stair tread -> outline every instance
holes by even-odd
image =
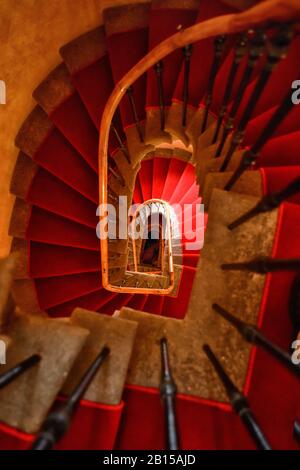
[[[93,311],[98,311],[107,303],[113,298],[117,295],[102,288],[98,288],[98,289],[91,293],[75,298],[71,300],[47,309],[49,316],[54,317],[63,317],[70,316],[75,308],[82,308]]]
[[[12,253],[18,254],[18,268],[15,274],[15,279],[38,278],[46,278],[54,276],[64,276],[70,274],[77,274],[91,272],[99,272],[100,254],[92,251],[69,247],[36,242],[32,241],[29,242],[25,240],[14,238],[12,244]],[[30,255],[30,264],[27,263]]]
[[[59,64],[38,87],[33,93],[33,97],[49,116],[51,120],[66,138],[76,149],[82,156],[94,171],[97,173],[98,169],[98,133],[83,104],[78,94],[71,83],[71,78],[65,64]]]
[[[241,280],[236,274],[226,273],[226,279],[218,266],[227,258],[236,259],[252,255],[254,246],[266,254],[272,250],[277,222],[277,211],[270,214],[264,214],[259,225],[253,222],[253,230],[240,228],[240,234],[233,234],[227,230],[225,224],[253,205],[257,199],[251,197],[215,190],[211,206],[205,246],[201,253],[201,258],[197,269],[185,322],[164,317],[155,317],[126,309],[121,310],[120,317],[131,319],[139,322],[134,358],[129,367],[129,383],[141,386],[157,387],[159,383],[159,369],[160,353],[158,339],[167,334],[170,350],[173,373],[180,393],[217,400],[227,401],[222,385],[211,375],[213,371],[206,368],[201,345],[207,341],[217,352],[222,350],[222,355],[227,357],[226,363],[228,371],[238,386],[242,389],[245,378],[250,349],[241,338],[217,317],[212,317],[211,304],[217,301],[230,310],[238,310],[249,321],[256,323],[264,286],[264,277],[255,277],[251,274],[251,282],[247,281],[249,274],[245,273]],[[150,357],[153,368],[145,370],[144,364],[149,362]],[[223,330],[221,335],[215,335],[216,328]],[[232,353],[235,360],[229,359]],[[160,327],[154,326],[157,321]],[[231,344],[230,348],[225,345]]]
[[[17,198],[14,207],[11,219],[9,231],[10,235],[20,238],[41,242],[60,245],[82,248],[94,251],[99,251],[99,241],[96,235],[95,229],[77,223],[35,206],[31,206],[21,199]]]
[[[114,405],[119,404],[121,400],[127,372],[128,365],[134,341],[137,325],[133,322],[111,317],[83,309],[75,309],[70,318],[70,325],[78,326],[89,331],[89,335],[74,365],[69,374],[62,391],[67,395],[72,391],[100,350],[105,346],[110,348],[109,355],[96,375],[85,394],[84,399],[99,403]]]
[[[17,259],[15,255],[11,255],[3,259],[0,259],[0,333],[3,328],[8,322],[10,318],[11,313],[13,309],[13,304],[11,296],[11,289],[15,274],[18,267],[19,260]]]
[[[38,353],[42,354],[42,361],[30,371],[23,375],[0,391],[1,401],[0,420],[6,423],[28,433],[36,433],[39,429],[63,384],[66,376],[69,372],[88,335],[88,331],[80,327],[70,326],[51,319],[27,315],[22,315],[15,319],[8,331],[12,341],[9,352],[9,361],[3,368],[3,372],[30,355]],[[28,399],[29,395],[33,399]]]
[[[40,107],[36,107],[28,116],[24,122],[16,138],[16,146],[22,150],[20,159],[18,158],[17,165],[22,163],[24,172],[28,171],[23,157],[23,153],[31,157],[38,164],[56,176],[74,189],[81,193],[91,200],[96,202],[98,200],[97,189],[97,178],[95,174],[85,161],[58,130],[53,125],[45,112]],[[64,156],[63,161],[60,155]]]

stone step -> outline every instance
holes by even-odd
[[[18,260],[16,255],[11,255],[6,258],[0,259],[0,333],[7,323],[8,323],[14,309],[14,303],[11,294],[11,289],[15,274],[16,268],[18,264]]]
[[[71,75],[74,75],[103,57],[107,52],[105,40],[105,33],[103,27],[98,27],[76,38],[72,41],[61,48],[60,53]]]
[[[176,158],[183,161],[188,162],[190,162],[192,158],[192,154],[190,151],[183,148],[178,147],[174,147],[175,144],[173,142],[172,146],[168,147],[167,144],[163,146],[158,146],[155,150],[150,152],[145,156],[144,160],[151,159],[157,156],[167,158]],[[177,146],[177,141],[176,144]]]
[[[169,284],[169,280],[167,276],[159,275],[150,275],[147,273],[126,271],[125,275],[120,282],[116,282],[113,284],[123,288],[128,287],[132,287],[160,289],[166,289]]]
[[[112,240],[114,239],[109,239],[108,242],[108,248],[109,254],[113,254],[112,255],[116,253],[123,254],[127,251],[128,251],[128,239],[118,239]]]
[[[173,102],[169,109],[167,115],[165,130],[175,138],[181,140],[186,147],[190,144],[189,139],[182,124],[183,104],[181,103]],[[186,116],[187,128],[192,120],[195,113],[195,109],[189,106],[187,108],[187,118]]]
[[[114,255],[109,254],[109,267],[112,268],[125,268],[127,264],[128,254],[126,253],[124,254],[112,254]]]
[[[168,334],[167,333],[171,323],[177,331],[181,330],[182,321],[171,319],[157,315],[150,314],[124,307],[115,315],[119,318],[137,322],[138,325],[132,354],[129,366],[127,378],[127,383],[134,385],[142,385],[148,387],[158,387],[161,373],[161,366],[160,339]],[[180,383],[176,385],[180,388]]]
[[[47,115],[51,116],[51,113],[56,110],[59,106],[71,96],[75,93],[75,89],[72,84],[70,75],[66,66],[64,63],[61,63],[53,70],[50,73],[46,78],[33,92],[33,96],[36,101],[47,114]]]
[[[110,353],[91,383],[83,398],[98,403],[102,403],[110,405],[116,405],[120,403],[127,374],[127,371],[132,351],[137,327],[137,323],[131,321],[120,319],[95,312],[91,312],[84,309],[77,308],[73,312],[70,318],[70,325],[82,328],[89,331],[89,335],[73,367],[70,372],[62,389],[62,393],[69,395],[102,348],[106,346],[110,349]]]
[[[132,197],[134,186],[135,180],[133,179],[130,187],[121,183],[122,182],[113,175],[109,175],[108,182],[108,188],[110,188],[114,193],[115,194],[120,197],[121,196],[127,197],[127,201],[128,207],[131,205]]]
[[[263,196],[263,185],[262,176],[260,171],[246,171],[240,178],[230,191],[233,192],[251,195],[259,198]],[[210,199],[214,188],[223,189],[229,180],[233,173],[231,172],[226,172],[222,173],[216,172],[207,174],[205,179],[203,188],[201,192],[203,200],[202,201],[206,211],[209,207]]]
[[[206,131],[201,135],[201,130],[202,122],[204,118],[205,111],[204,107],[200,106],[193,116],[186,129],[186,133],[189,139],[189,140],[193,147],[194,153],[205,148],[205,147],[210,145],[213,137],[215,126],[215,119],[209,112]]]
[[[140,163],[138,163],[134,166],[130,163],[128,161],[126,157],[122,151],[118,150],[114,155],[113,157],[120,174],[126,183],[127,187],[130,188],[134,188],[134,184],[135,182],[136,176],[140,168]]]
[[[222,163],[230,143],[227,138],[221,157],[215,158],[215,155],[218,147],[218,143],[208,146],[202,149],[199,146],[194,157],[195,161],[197,182],[201,189],[207,173],[211,171],[218,171]]]
[[[152,108],[146,110],[145,139],[146,143],[158,146],[161,144],[170,143],[172,142],[172,136],[167,132],[161,130],[161,118],[160,109]],[[165,115],[167,115],[167,111],[165,109]]]
[[[228,401],[222,385],[213,371],[201,347],[207,342],[222,359],[228,373],[239,388],[243,389],[250,355],[250,348],[233,329],[213,312],[212,305],[215,301],[229,311],[238,312],[241,319],[251,323],[257,323],[265,282],[265,276],[248,272],[225,272],[220,267],[222,263],[226,262],[250,259],[256,256],[271,256],[274,241],[278,214],[277,210],[260,215],[233,231],[228,230],[227,225],[256,204],[258,199],[252,196],[226,192],[214,189],[211,200],[205,242],[197,268],[188,309],[184,320],[175,320],[143,313],[125,308],[121,309],[119,317],[139,322],[133,354],[129,367],[128,382],[135,385],[158,388],[160,379],[160,355],[159,340],[164,335],[168,338],[172,371],[180,393],[198,397],[220,401]]]
[[[126,270],[126,267],[124,266],[120,267],[113,267],[109,268],[108,272],[109,274],[108,275],[109,283],[112,284],[118,283],[119,285],[124,278]]]
[[[24,152],[19,152],[14,169],[11,180],[10,187],[10,192],[16,196],[25,199],[31,186],[33,180],[38,170],[38,165],[28,156]]]
[[[11,344],[7,353],[7,365],[2,365],[0,370],[4,372],[33,354],[40,354],[42,358],[39,363],[0,391],[0,421],[27,433],[36,433],[40,427],[56,398],[87,339],[89,331],[78,326],[72,325],[67,325],[60,321],[31,315],[18,314],[14,317],[14,321],[3,332],[11,338]]]

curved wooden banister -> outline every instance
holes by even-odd
[[[299,0],[265,0],[257,5],[241,13],[231,14],[216,17],[194,25],[171,36],[162,42],[153,49],[144,57],[118,82],[106,104],[102,117],[100,129],[99,152],[99,196],[100,204],[107,204],[107,153],[109,136],[111,124],[114,114],[119,104],[127,89],[140,77],[158,62],[174,51],[187,45],[203,39],[219,35],[236,33],[244,31],[252,27],[260,25],[268,21],[293,21],[300,20],[300,4]],[[108,272],[108,240],[101,240],[102,277],[103,287],[109,287]]]

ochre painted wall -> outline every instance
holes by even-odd
[[[142,3],[142,0],[82,0],[0,0],[0,80],[6,81],[7,95],[7,105],[0,105],[0,257],[6,255],[10,248],[10,240],[7,234],[10,216],[14,198],[9,194],[9,184],[16,157],[18,152],[14,145],[14,139],[18,130],[24,119],[34,106],[34,102],[31,96],[33,90],[44,78],[61,60],[58,51],[61,46],[70,40],[90,29],[94,28],[102,22],[102,12],[105,7],[110,6],[129,3]]]

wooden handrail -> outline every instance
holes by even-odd
[[[112,119],[119,103],[129,87],[150,68],[174,51],[197,41],[218,35],[237,33],[262,24],[266,22],[279,21],[293,21],[300,20],[300,9],[299,0],[265,0],[265,1],[241,13],[231,14],[220,16],[194,25],[171,36],[162,42],[153,49],[134,66],[116,85],[106,104],[102,117],[100,129],[99,152],[99,196],[100,204],[107,204],[107,154],[109,135]],[[102,276],[103,287],[109,287],[108,272],[108,240],[104,238],[101,242]]]

